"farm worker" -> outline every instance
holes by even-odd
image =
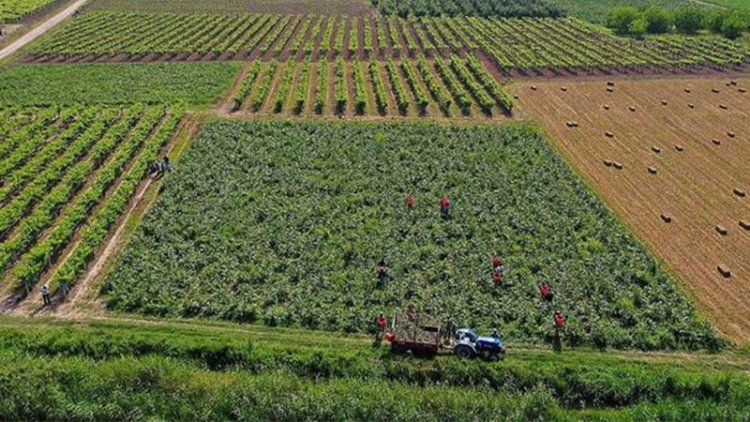
[[[497,328],[494,328],[491,337],[498,340],[500,339],[499,332]]]
[[[405,200],[405,202],[406,206],[410,209],[414,207],[414,203],[415,203],[414,199],[412,195],[408,195]]]
[[[500,257],[496,256],[493,259],[493,267],[492,274],[493,280],[496,284],[502,281],[504,277],[505,268]]]
[[[172,168],[169,157],[165,155],[163,158],[160,169],[161,173],[165,173],[172,170]]]
[[[389,268],[384,258],[379,261],[379,265],[377,273],[377,276],[380,283],[383,283],[388,280],[389,276]]]
[[[384,314],[382,312],[377,319],[377,324],[378,330],[379,332],[384,333],[387,325],[387,320]]]
[[[440,199],[440,203],[441,211],[442,218],[446,219],[450,217],[451,202],[449,198],[445,196]]]
[[[50,295],[50,291],[48,285],[44,284],[41,289],[41,295],[45,306],[50,305],[51,305]]]
[[[149,167],[149,175],[154,175],[160,172],[160,168],[161,166],[159,162],[153,162]]]
[[[542,282],[539,287],[539,290],[543,298],[549,301],[553,300],[554,295],[553,294],[550,287],[546,282]]]
[[[495,269],[501,266],[502,264],[502,260],[499,256],[495,255],[492,259],[492,268]]]
[[[563,329],[565,324],[566,318],[562,315],[560,311],[556,311],[554,315],[555,327],[557,332],[558,332]]]

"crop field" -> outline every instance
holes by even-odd
[[[291,58],[281,63],[274,59],[265,63],[256,61],[249,65],[230,103],[230,112],[243,114],[252,113],[283,115],[348,115],[352,116],[379,115],[483,118],[511,114],[513,105],[512,99],[476,57],[470,56],[465,60],[456,54],[447,59],[419,57],[415,60],[387,60],[383,63],[376,61],[345,61],[340,58],[336,61],[298,62]]]
[[[215,62],[211,63],[166,63],[78,64],[50,66],[20,65],[0,67],[0,104],[41,106],[48,105],[102,104],[130,104],[137,103],[160,104],[172,104],[183,103],[195,106],[203,106],[215,103],[224,92],[229,90],[233,80],[241,68],[240,64],[232,62]]]
[[[578,19],[451,18],[447,17],[415,19],[312,15],[228,14],[151,14],[96,12],[73,20],[30,49],[23,61],[38,63],[105,61],[168,61],[230,59],[313,59],[380,59],[423,55],[447,57],[451,54],[473,52],[480,54],[501,73],[510,76],[561,73],[684,71],[708,67],[715,69],[732,69],[746,64],[750,50],[743,44],[715,38],[664,37],[641,41],[612,36]]]
[[[22,19],[47,8],[56,3],[56,0],[0,0],[0,25],[7,23],[17,22]]]
[[[374,10],[369,5],[367,0],[157,0],[92,0],[87,7],[88,11],[155,12],[171,12],[192,13],[209,12],[236,13],[240,12],[261,13],[293,14],[306,13],[313,9],[317,14],[350,15],[371,15]]]
[[[683,282],[683,286],[721,333],[737,342],[747,342],[750,337],[750,308],[746,299],[750,296],[750,201],[746,193],[750,188],[750,98],[746,92],[750,81],[745,78],[740,80],[718,79],[673,79],[649,81],[617,81],[614,86],[606,87],[604,81],[565,83],[566,91],[562,91],[560,82],[518,84],[513,90],[520,96],[519,105],[521,112],[542,122],[562,153],[591,185]],[[578,122],[578,127],[569,127],[569,122]]]
[[[672,282],[587,190],[533,129],[522,126],[463,128],[433,124],[396,124],[312,122],[219,122],[209,123],[185,155],[179,172],[168,180],[159,199],[136,232],[134,238],[103,285],[108,309],[161,316],[210,317],[239,321],[352,332],[366,331],[372,316],[414,303],[418,309],[483,328],[502,325],[505,337],[543,342],[552,338],[551,306],[538,297],[537,282],[549,281],[557,288],[556,306],[570,315],[566,341],[578,345],[646,348],[709,347],[717,341],[709,327],[699,321],[692,308]],[[494,286],[489,262],[495,253],[503,256],[508,267],[507,280]],[[376,275],[377,262],[385,256],[391,267],[392,278],[379,285]],[[453,215],[447,221],[439,217],[438,200],[447,194],[454,203]],[[416,199],[415,209],[407,209],[403,201],[410,193]]]
[[[0,245],[0,271],[4,275],[0,287],[6,296],[14,298],[16,293],[30,292],[42,278],[49,283],[55,294],[63,284],[72,285],[79,274],[83,271],[134,192],[149,165],[155,160],[179,122],[182,112],[164,107],[133,106],[128,108],[112,108],[100,106],[76,106],[64,108],[2,108],[0,124]]]
[[[418,0],[370,0],[379,10],[383,15],[396,15],[404,17],[411,16],[454,16],[458,15],[487,17],[491,16],[514,17],[559,17],[563,14],[561,9],[548,0],[434,0],[430,1]]]

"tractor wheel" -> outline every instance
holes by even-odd
[[[455,353],[459,358],[464,359],[469,359],[473,357],[474,356],[474,352],[470,347],[463,345],[460,346],[456,346]]]

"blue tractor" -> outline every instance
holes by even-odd
[[[483,337],[479,337],[476,332],[468,328],[463,328],[456,331],[453,344],[454,353],[460,358],[465,359],[470,359],[478,356],[486,360],[495,360],[504,357],[505,351],[504,345],[499,336]]]

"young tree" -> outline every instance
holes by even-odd
[[[733,40],[741,37],[744,30],[748,29],[748,24],[746,20],[741,15],[737,14],[731,14],[724,19],[722,26],[721,33],[727,38]]]
[[[674,20],[677,31],[687,34],[694,34],[703,28],[704,21],[702,12],[696,8],[692,7],[687,7],[676,10]]]
[[[630,35],[636,38],[643,38],[647,32],[648,27],[648,23],[645,18],[641,17],[631,22],[629,26],[628,31]]]
[[[670,32],[673,24],[673,20],[672,13],[668,10],[664,8],[654,6],[650,6],[642,13],[647,25],[646,31],[651,34],[661,34]]]
[[[626,7],[614,7],[608,14],[606,22],[608,27],[612,29],[617,33],[621,35],[625,35],[629,33],[631,24],[637,19],[639,18],[639,11],[634,7],[624,6]]]

